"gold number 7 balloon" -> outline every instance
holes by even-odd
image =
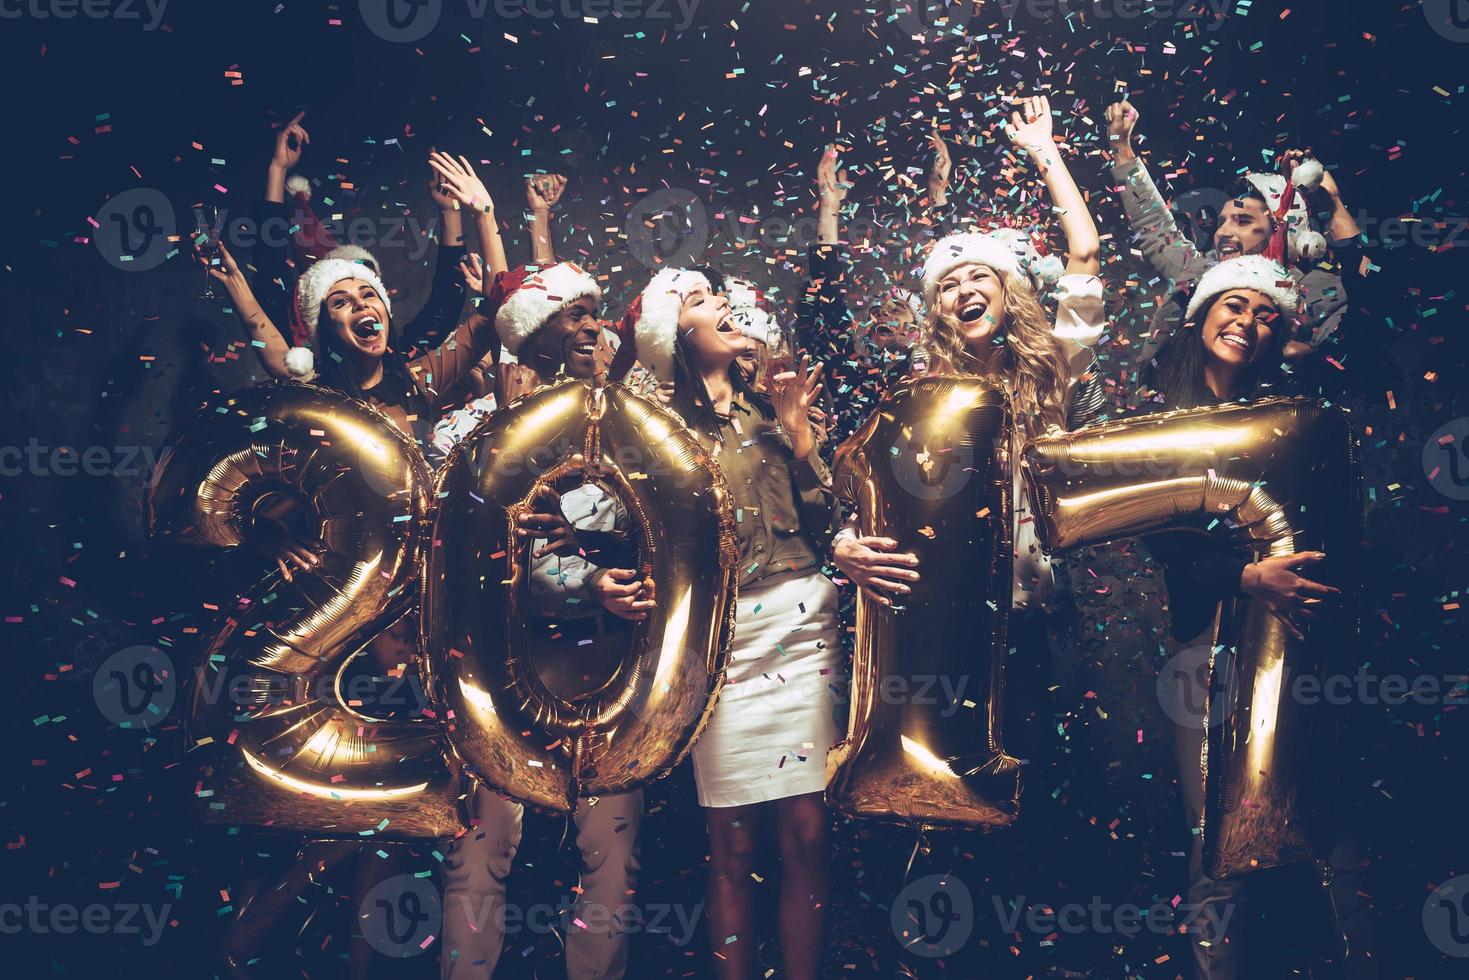
[[[1362,517],[1356,441],[1344,412],[1314,399],[1280,399],[1176,412],[1106,423],[1032,441],[1023,458],[1040,538],[1049,551],[1059,552],[1156,531],[1178,529],[1240,542],[1258,557],[1319,550],[1328,556],[1310,575],[1351,593]],[[1229,877],[1303,860],[1321,860],[1330,846],[1334,737],[1342,712],[1322,699],[1292,696],[1297,679],[1339,673],[1350,659],[1357,632],[1356,601],[1303,627],[1305,640],[1297,640],[1259,604],[1242,597],[1221,603],[1216,622],[1206,717],[1212,720],[1201,762],[1205,787],[1204,834],[1206,872],[1212,877]]]
[[[368,716],[340,694],[347,659],[411,611],[428,503],[429,473],[418,449],[384,416],[360,401],[311,385],[284,383],[241,391],[206,405],[184,421],[156,468],[147,503],[148,534],[154,539],[211,548],[232,548],[248,541],[261,512],[284,500],[304,516],[303,531],[323,542],[321,565],[286,584],[277,573],[269,575],[242,597],[206,650],[190,703],[187,727],[190,754],[199,772],[198,806],[204,822],[257,826],[319,838],[403,840],[450,837],[462,829],[461,784],[440,723],[434,719],[384,720]]]

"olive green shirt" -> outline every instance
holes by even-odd
[[[693,428],[700,442],[716,456],[730,490],[741,556],[739,583],[742,588],[767,577],[791,571],[820,568],[831,538],[836,509],[830,472],[815,449],[804,459],[795,459],[789,438],[760,408],[736,396],[728,418],[721,418],[713,432],[701,427]]]

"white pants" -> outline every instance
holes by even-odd
[[[523,806],[480,786],[475,798],[475,828],[452,844],[446,855],[441,970],[443,980],[480,980],[491,977],[502,950],[505,931],[543,925],[523,910],[505,910],[506,885],[521,838]],[[567,976],[573,980],[624,977],[628,955],[628,927],[637,920],[634,891],[638,869],[638,837],[643,811],[642,789],[625,794],[600,797],[594,806],[581,799],[574,814],[581,860],[581,893],[572,907],[565,943]]]

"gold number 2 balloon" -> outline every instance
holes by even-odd
[[[521,398],[490,416],[458,445],[441,470],[436,490],[436,516],[423,584],[423,626],[433,682],[447,708],[453,747],[483,781],[522,801],[561,813],[573,808],[578,796],[624,792],[664,775],[682,759],[711,712],[727,665],[732,634],[738,551],[728,490],[715,463],[676,417],[616,384],[598,390],[586,381],[566,381]],[[517,547],[512,520],[546,487],[566,477],[580,477],[609,488],[628,510],[641,571],[654,584],[657,606],[637,627],[611,683],[571,702],[544,685],[531,658],[524,547]]]
[[[1266,399],[1259,402],[1161,414],[1099,425],[1031,442],[1024,459],[1041,541],[1053,552],[1160,530],[1183,529],[1235,541],[1260,556],[1322,550],[1328,558],[1311,568],[1310,576],[1350,593],[1353,551],[1360,538],[1361,515],[1356,443],[1343,412],[1310,399]],[[1349,660],[1356,633],[1355,603],[1303,627],[1306,641],[1297,641],[1261,606],[1242,597],[1223,603],[1216,622],[1209,697],[1226,701],[1206,707],[1206,718],[1222,720],[1209,729],[1202,766],[1205,790],[1203,829],[1207,873],[1217,879],[1322,856],[1329,845],[1332,738],[1340,715],[1320,698],[1294,696],[1301,678],[1320,679]]]
[[[1019,811],[1020,765],[1001,745],[1001,685],[1011,593],[1011,422],[1005,392],[991,381],[972,377],[930,376],[902,381],[836,454],[837,493],[857,514],[859,534],[889,537],[919,557],[922,578],[898,608],[884,606],[862,592],[858,601],[848,740],[828,757],[827,802],[842,812],[929,827],[995,827],[1011,823]],[[963,691],[963,702],[943,705],[932,691]]]
[[[461,829],[459,776],[451,767],[440,724],[432,720],[379,720],[357,712],[339,690],[346,659],[406,614],[413,602],[429,482],[422,456],[391,422],[366,404],[315,386],[287,383],[245,390],[208,405],[188,417],[156,468],[148,502],[148,532],[155,538],[214,548],[234,547],[248,540],[256,515],[285,498],[305,517],[303,532],[325,544],[322,565],[288,584],[273,574],[245,595],[209,648],[192,696],[188,725],[191,755],[199,769],[198,803],[205,822],[263,826],[320,837],[408,839],[452,836]]]

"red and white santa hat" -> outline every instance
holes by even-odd
[[[1248,173],[1245,178],[1266,200],[1275,220],[1275,230],[1265,254],[1279,262],[1316,262],[1325,255],[1328,246],[1325,237],[1312,228],[1304,194],[1319,187],[1324,176],[1324,166],[1315,158],[1304,158],[1290,170],[1289,177],[1272,173]]]
[[[385,308],[391,316],[391,299],[380,277],[367,265],[344,258],[324,258],[310,265],[297,281],[295,306],[297,315],[307,334],[309,347],[298,346],[290,349],[286,356],[286,363],[292,377],[308,381],[314,374],[314,358],[311,350],[319,346],[318,324],[322,303],[336,284],[346,280],[357,279],[369,283],[382,299]]]
[[[612,380],[621,380],[637,361],[661,380],[670,382],[673,377],[673,362],[678,330],[678,321],[684,299],[695,289],[701,287],[712,292],[713,288],[708,278],[700,271],[678,268],[666,268],[659,271],[635,299],[619,323],[618,330],[621,342],[609,372]]]
[[[1221,293],[1236,289],[1248,289],[1264,294],[1275,304],[1280,314],[1293,318],[1298,315],[1300,306],[1300,292],[1289,271],[1277,261],[1263,255],[1250,255],[1227,260],[1214,265],[1200,278],[1188,305],[1186,319],[1193,322]]]
[[[549,318],[578,300],[589,297],[599,303],[603,292],[594,278],[575,263],[564,261],[544,268],[524,266],[497,275],[488,303],[487,314],[492,316],[500,341],[510,354],[517,355],[523,343],[543,327]]]
[[[1059,258],[1048,253],[1043,242],[1018,229],[1003,228],[987,233],[970,232],[951,234],[941,239],[930,249],[923,268],[923,301],[932,309],[936,302],[940,283],[947,274],[960,265],[978,262],[1005,276],[1019,278],[1029,283],[1038,295],[1047,291],[1062,275],[1064,267]]]

